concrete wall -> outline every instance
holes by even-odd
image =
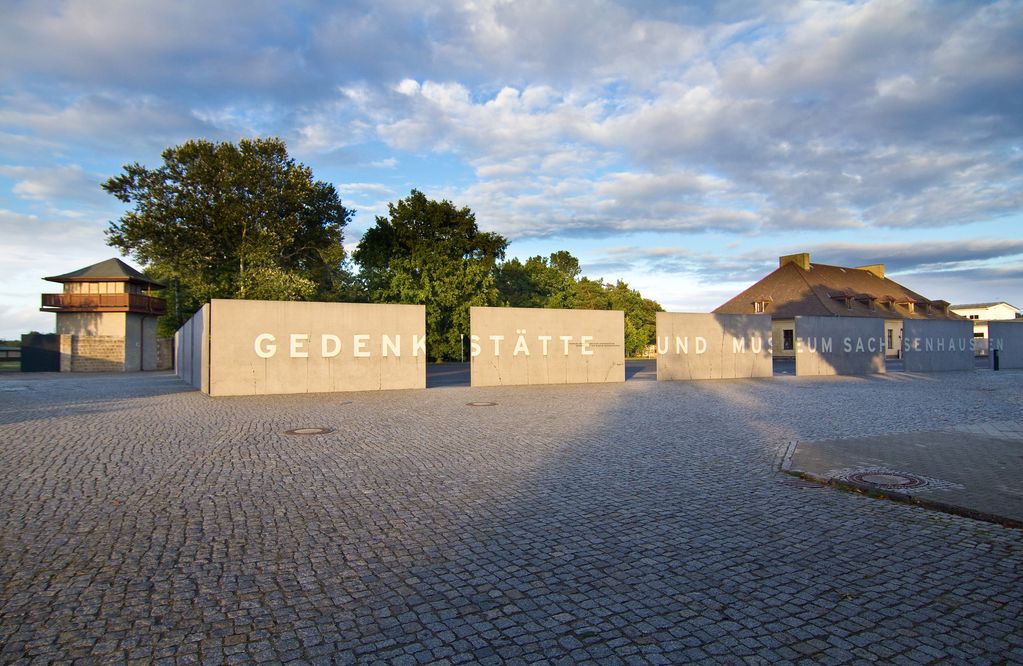
[[[206,304],[198,311],[176,332],[174,340],[175,346],[174,361],[176,374],[196,389],[209,393],[209,337],[210,305]]]
[[[878,318],[840,317],[795,317],[795,330],[796,375],[853,375],[879,373],[885,373],[885,320]]]
[[[684,380],[752,377],[769,377],[773,375],[773,366],[771,353],[772,323],[769,315],[725,315],[658,312],[656,316],[657,380]]]
[[[66,334],[60,334],[60,372],[73,372],[73,336]]]
[[[138,371],[142,370],[143,364],[142,353],[143,355],[143,337],[144,331],[143,316],[139,314],[130,313],[126,315],[124,342],[125,347],[124,354],[124,365],[126,371]]]
[[[991,344],[998,349],[999,369],[1018,369],[1023,368],[1023,320],[1014,320],[1001,322],[993,321],[989,323],[989,332]]]
[[[973,335],[973,323],[968,320],[957,321],[935,320],[912,320],[908,319],[903,322],[903,355],[905,372],[930,372],[964,370],[972,370],[974,366]]]
[[[396,305],[230,300],[214,299],[210,305],[209,395],[251,395],[425,388],[426,351],[425,346],[425,307],[420,305]]]
[[[172,338],[157,338],[157,351],[156,370],[169,370],[174,368],[175,340]]]
[[[142,370],[150,371],[159,369],[159,348],[157,334],[157,322],[158,318],[154,316],[146,316],[141,318],[141,341],[142,345],[141,352],[141,358]]]
[[[56,317],[56,333],[87,336],[111,336],[124,337],[126,332],[126,312],[57,312]]]
[[[624,312],[615,311],[474,307],[470,311],[470,340],[471,384],[477,386],[624,382]]]

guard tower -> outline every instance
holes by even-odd
[[[153,291],[164,288],[164,284],[145,277],[140,272],[115,257],[63,275],[43,278],[63,285],[63,293],[42,294],[42,311],[56,313],[56,332],[60,337],[61,371],[127,371],[154,370],[158,368],[156,325],[158,317],[166,313],[166,300],[152,295]]]

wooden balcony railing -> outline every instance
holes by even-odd
[[[60,293],[58,294],[43,294],[41,310],[54,312],[85,311],[112,312],[125,312],[145,314],[162,315],[166,313],[167,309],[166,301],[161,298],[138,294],[121,293],[105,294],[78,294]]]

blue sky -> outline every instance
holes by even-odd
[[[0,338],[54,327],[53,316],[38,312],[39,295],[56,287],[40,279],[116,256],[102,233],[125,209],[99,186],[130,161],[156,167],[161,150],[191,138],[235,141],[246,136],[281,136],[293,156],[340,190],[344,203],[358,212],[345,237],[351,248],[386,206],[414,189],[473,208],[481,227],[510,237],[509,256],[526,257],[566,249],[580,258],[586,276],[626,281],[671,311],[709,311],[772,269],[779,255],[808,250],[814,261],[843,265],[886,264],[892,277],[929,298],[963,302],[1005,300],[1023,308],[1023,2],[571,2],[567,1],[365,2],[37,2],[4,2],[0,46]]]

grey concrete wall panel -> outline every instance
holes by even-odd
[[[425,388],[426,353],[425,344],[425,307],[421,305],[392,305],[303,302],[226,300],[215,299],[210,303],[210,396],[332,392]]]
[[[128,313],[125,320],[125,328],[124,339],[125,343],[124,360],[124,371],[131,372],[142,370],[143,338],[143,315]]]
[[[205,304],[175,333],[175,344],[176,348],[174,356],[175,372],[181,379],[195,388],[207,393],[209,392],[209,318],[210,304]]]
[[[974,370],[973,329],[973,322],[968,320],[955,321],[941,320],[904,320],[903,325],[903,352],[904,368],[906,372],[933,372],[967,370]]]
[[[145,316],[142,321],[142,370],[147,371],[157,370],[159,365],[158,350],[157,323],[157,317],[151,316]]]
[[[625,378],[624,355],[624,313],[619,311],[474,307],[470,311],[470,370],[472,386],[526,385],[623,382]]]
[[[808,376],[877,374],[885,372],[885,320],[877,318],[841,317],[796,317],[794,330],[796,359],[796,375]]]
[[[656,317],[657,380],[691,380],[759,377],[769,377],[774,375],[771,352],[772,324],[770,315],[728,315],[657,312]]]
[[[988,325],[988,335],[991,346],[998,349],[999,369],[1023,369],[1023,319],[1003,321],[991,321]],[[994,355],[989,353],[989,358],[992,364]]]

